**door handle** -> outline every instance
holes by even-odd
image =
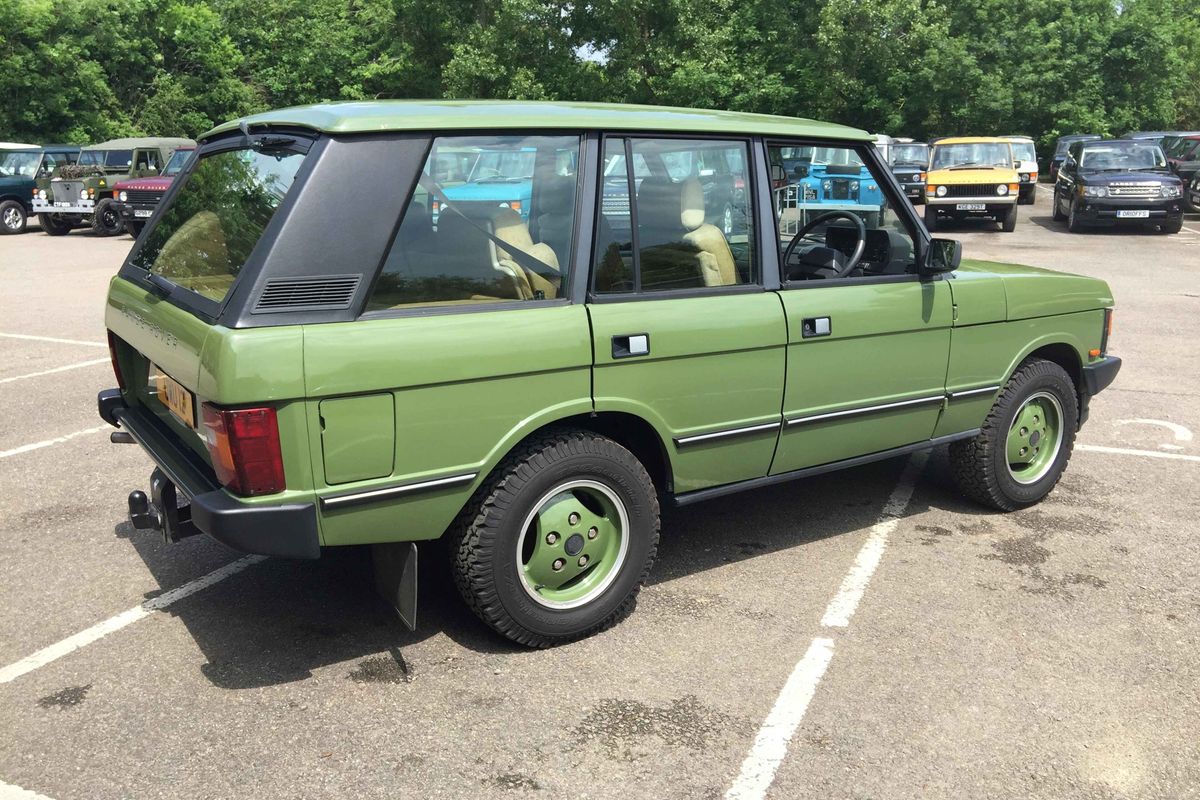
[[[639,334],[617,335],[612,337],[612,355],[614,359],[648,355],[650,351],[648,332]]]
[[[828,336],[831,334],[831,321],[829,316],[824,317],[806,318],[802,320],[802,338],[810,338]]]

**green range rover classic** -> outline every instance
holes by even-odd
[[[131,522],[173,540],[203,532],[242,552],[315,559],[326,546],[373,545],[378,587],[411,627],[416,613],[416,542],[449,536],[452,576],[470,607],[497,632],[529,646],[547,646],[601,631],[627,615],[656,555],[660,503],[683,505],[944,444],[963,492],[989,507],[1010,511],[1038,502],[1059,481],[1092,396],[1113,381],[1121,362],[1106,352],[1113,299],[1104,281],[1028,267],[962,260],[957,242],[931,239],[864,131],[807,120],[701,110],[563,103],[370,102],[285,109],[231,122],[207,133],[111,284],[105,317],[118,386],[99,395],[99,415],[117,428],[113,441],[140,443],[156,463],[149,490],[129,495]],[[779,168],[784,153],[820,148],[853,173],[826,176],[832,201],[807,207],[802,181]],[[448,198],[455,176],[470,173],[482,188]]]

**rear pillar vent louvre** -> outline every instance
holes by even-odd
[[[267,281],[253,309],[253,313],[276,313],[305,310],[342,310],[350,307],[361,280],[362,275],[328,275],[324,276],[273,278]]]

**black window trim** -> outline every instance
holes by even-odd
[[[798,290],[835,286],[873,285],[891,283],[924,282],[941,279],[942,273],[924,274],[922,267],[929,255],[931,238],[899,184],[895,175],[883,160],[873,142],[853,142],[815,138],[763,137],[763,158],[769,162],[769,147],[777,146],[843,147],[854,151],[866,163],[870,162],[876,170],[872,175],[913,240],[916,271],[904,274],[802,281],[788,281],[784,273],[784,265],[780,260],[777,266],[782,290]],[[774,201],[772,196],[770,213],[774,242],[780,242],[779,219],[775,212]],[[774,249],[779,259],[779,247],[777,243]],[[876,173],[883,175],[882,179],[876,177]]]
[[[414,174],[413,185],[408,188],[403,208],[396,221],[381,259],[371,270],[368,290],[364,293],[362,303],[351,318],[366,320],[432,316],[564,306],[582,302],[577,296],[580,282],[578,271],[582,237],[592,238],[589,221],[588,226],[581,226],[583,206],[587,204],[587,197],[583,194],[590,171],[587,158],[589,141],[596,138],[596,132],[576,129],[462,129],[430,130],[420,169]],[[568,136],[577,138],[579,143],[575,204],[576,210],[574,252],[567,254],[568,262],[566,269],[559,269],[569,280],[567,296],[537,300],[504,299],[450,306],[416,305],[408,307],[370,310],[367,306],[393,247],[401,225],[415,194],[423,168],[429,159],[439,138],[468,138],[473,136],[540,137]],[[585,260],[582,273],[586,276],[587,264]]]
[[[154,216],[137,239],[117,275],[162,297],[164,283],[170,286],[164,299],[210,324],[218,323],[236,294],[239,285],[249,273],[258,269],[264,253],[268,251],[299,192],[292,192],[291,188],[259,238],[223,299],[218,302],[164,279],[159,282],[151,281],[151,270],[133,266],[131,261],[139,254],[149,235],[162,219],[161,215]],[[197,143],[194,155],[174,178],[158,204],[160,208],[168,208],[176,195],[186,184],[203,157],[229,151],[245,149],[246,137],[238,130],[210,140]],[[325,139],[315,132],[292,129],[278,130],[265,128],[257,131],[253,136],[268,133],[278,133],[295,138],[286,148],[300,153],[306,157],[293,182],[293,187],[303,186],[319,157],[321,145]]]
[[[748,157],[744,166],[747,179],[751,185],[746,197],[752,205],[751,216],[755,221],[752,226],[757,237],[761,237],[763,227],[756,222],[761,215],[753,209],[760,199],[756,147],[761,138],[753,135],[716,132],[643,131],[637,130],[607,129],[600,133],[599,160],[596,170],[597,177],[594,195],[595,209],[592,218],[594,232],[600,227],[594,224],[602,210],[602,200],[599,196],[604,183],[598,178],[603,166],[603,155],[610,139],[623,140],[629,186],[630,204],[631,240],[634,256],[635,289],[629,292],[597,293],[594,289],[596,270],[594,246],[589,256],[589,268],[586,302],[600,304],[756,293],[770,291],[761,241],[757,242],[754,255],[758,256],[759,274],[755,282],[718,287],[694,287],[643,292],[640,286],[640,255],[637,247],[636,186],[631,152],[633,139],[672,139],[688,141],[734,142],[744,144]]]

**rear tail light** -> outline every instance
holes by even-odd
[[[110,355],[111,363],[120,390],[124,393],[126,388],[123,376],[120,368],[117,350],[117,344],[120,340],[114,335],[112,331],[107,331],[108,346]]]
[[[219,482],[234,493],[244,497],[277,493],[285,489],[285,478],[280,446],[276,412],[274,408],[222,409],[206,403],[202,408],[202,420],[205,440],[212,459],[212,464]]]

